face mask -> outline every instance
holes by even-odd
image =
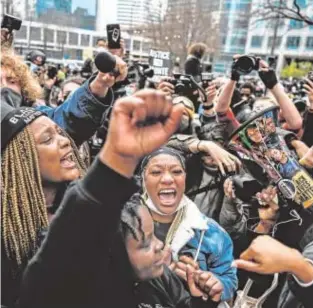
[[[23,104],[23,97],[18,93],[9,88],[5,87],[3,88],[1,88],[1,102],[4,102],[13,107],[18,108],[16,107],[21,107]]]
[[[184,116],[181,120],[179,128],[179,131],[180,133],[183,132],[189,128],[189,119],[185,118]]]

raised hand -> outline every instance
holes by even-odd
[[[120,41],[120,48],[118,49],[112,49],[108,48],[108,51],[114,55],[119,56],[117,57],[123,58],[125,55],[125,43],[124,39],[121,38]]]
[[[180,104],[173,106],[171,99],[163,93],[159,91],[145,89],[136,93],[133,96],[122,98],[116,102],[113,108],[108,133],[107,140],[100,154],[99,158],[113,169],[127,177],[131,177],[140,158],[150,153],[163,145],[176,130],[180,122],[184,107]]]
[[[265,220],[276,221],[278,217],[279,206],[278,204],[277,189],[271,186],[270,186],[265,189],[262,190],[262,192],[256,194],[256,196],[261,206],[258,210],[260,219]]]
[[[120,58],[121,57],[115,56],[116,60],[116,64],[115,68],[119,73],[119,74],[116,78],[109,73],[105,73],[99,72],[98,73],[95,79],[91,82],[90,87],[91,92],[95,95],[102,97],[106,95],[109,88],[113,86],[115,82],[124,80],[127,76],[128,71],[127,64]]]
[[[201,152],[208,154],[213,160],[215,164],[220,170],[223,175],[226,175],[225,170],[226,169],[230,172],[236,172],[242,165],[239,159],[225,150],[220,146],[213,142],[209,141],[201,141],[198,147],[199,148]]]
[[[213,103],[213,101],[217,93],[216,86],[215,84],[212,84],[208,86],[205,91],[207,96],[207,103],[206,101],[205,105],[212,105]]]
[[[311,169],[313,168],[313,145],[305,154],[300,160],[299,163],[304,166]]]
[[[163,92],[168,95],[170,95],[170,96],[174,94],[175,90],[174,91],[174,86],[169,82],[165,80],[161,80],[157,87],[157,89]]]

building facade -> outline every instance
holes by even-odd
[[[36,5],[36,15],[39,16],[40,16],[47,13],[48,11],[52,9],[58,11],[58,12],[62,12],[66,14],[71,14],[72,10],[72,0],[37,0]]]
[[[24,56],[32,50],[40,50],[45,53],[49,62],[62,63],[71,63],[69,62],[82,63],[87,58],[92,56],[97,39],[105,37],[102,32],[87,30],[79,28],[67,27],[37,22],[24,21],[20,30],[15,33],[14,47],[18,53]],[[130,58],[134,58],[143,60],[147,59],[149,52],[148,43],[146,39],[140,36],[132,36],[122,31],[122,36],[125,41],[126,49],[130,54]]]
[[[106,24],[111,23],[117,23],[126,26],[130,26],[130,27],[142,25],[152,20],[158,20],[158,19],[162,13],[163,5],[162,5],[164,1],[160,0],[153,0],[155,1],[147,0],[97,0],[97,13],[96,30],[101,31],[105,30]]]
[[[219,51],[214,59],[213,66],[213,71],[216,72],[224,73],[228,71],[232,62],[233,55],[238,54],[243,54],[245,51],[249,25],[249,18],[252,4],[252,0],[221,0],[220,5],[220,44]]]
[[[270,55],[277,58],[276,71],[280,72],[286,62],[293,59],[306,60],[313,61],[313,27],[297,21],[284,19],[270,21],[260,20],[256,17],[255,18],[251,18],[249,28],[246,44],[245,52],[249,54],[254,54],[259,55],[265,58]],[[308,15],[313,17],[313,0],[302,0],[298,2],[303,10],[305,10]],[[256,8],[259,4],[259,0],[253,0],[253,7]],[[292,4],[293,0],[287,0],[291,6]],[[278,22],[277,27],[275,27],[275,22]]]

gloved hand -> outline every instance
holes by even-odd
[[[235,81],[239,81],[240,77],[240,74],[238,70],[236,69],[235,64],[237,60],[237,59],[234,58],[231,68],[231,80]]]
[[[273,89],[274,87],[278,82],[277,77],[275,72],[272,68],[268,68],[270,69],[259,70],[259,76],[266,87],[270,89]]]

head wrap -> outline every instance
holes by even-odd
[[[144,157],[143,161],[142,159],[140,170],[141,174],[143,173],[149,162],[153,157],[163,154],[169,155],[173,156],[178,159],[182,166],[184,170],[186,169],[185,162],[185,160],[181,154],[177,151],[171,148],[167,147],[161,147],[159,149]]]
[[[14,109],[15,108],[9,108],[7,104],[1,102],[1,111],[5,111],[7,113],[3,117],[1,123],[1,152],[5,148],[10,141],[29,124],[39,117],[43,115],[43,113],[39,111],[32,108],[26,107],[22,107]]]

